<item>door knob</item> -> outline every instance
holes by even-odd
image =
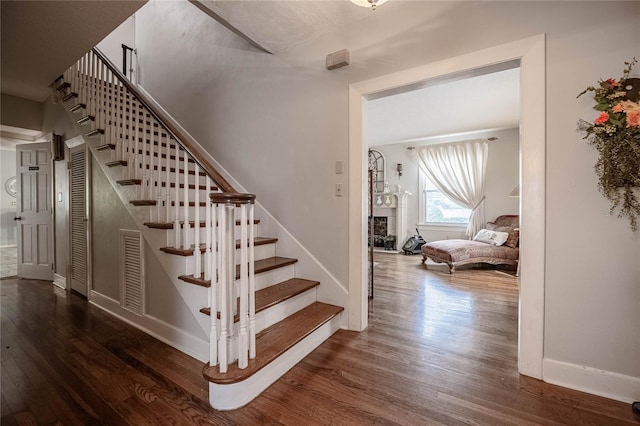
[[[20,220],[24,219],[22,217],[18,216],[13,218],[14,221]]]

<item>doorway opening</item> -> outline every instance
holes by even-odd
[[[521,280],[520,301],[518,320],[518,370],[522,374],[542,379],[544,299],[545,194],[545,36],[541,35],[426,65],[350,85],[349,91],[350,151],[349,247],[349,328],[359,330],[366,328],[368,311],[366,238],[367,234],[366,163],[366,148],[363,143],[363,101],[377,94],[398,90],[435,79],[449,78],[453,75],[461,75],[479,69],[515,61],[519,62],[521,70],[520,184],[521,233],[527,236],[520,245]]]

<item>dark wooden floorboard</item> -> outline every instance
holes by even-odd
[[[4,278],[1,283],[1,395],[2,425],[54,424],[75,425],[377,425],[397,424],[404,425],[611,425],[640,424],[629,405],[544,383],[517,374],[517,336],[518,284],[511,272],[461,268],[451,275],[438,266],[426,271],[417,256],[377,254],[375,299],[369,303],[370,315],[368,330],[361,333],[340,330],[248,405],[232,412],[219,412],[208,406],[208,384],[202,376],[202,363],[166,345],[93,306],[75,294],[68,294],[47,282]]]

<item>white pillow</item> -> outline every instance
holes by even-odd
[[[481,229],[476,235],[473,240],[497,246],[501,246],[507,241],[509,234],[508,232],[494,231],[485,229]]]

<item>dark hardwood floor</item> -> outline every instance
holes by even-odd
[[[80,296],[66,293],[47,282],[11,279],[1,280],[1,333],[2,425],[28,424],[115,425],[188,425],[192,424],[241,425],[283,424],[288,425],[361,425],[384,424],[421,425],[436,424],[519,425],[532,424],[599,425],[640,424],[629,405],[547,384],[517,374],[516,361],[518,284],[514,276],[495,270],[458,270],[452,277],[441,267],[426,271],[417,256],[377,254],[375,300],[370,303],[370,327],[363,333],[339,331],[247,406],[231,412],[216,412],[207,403],[207,383],[202,376],[202,364],[86,303]]]

